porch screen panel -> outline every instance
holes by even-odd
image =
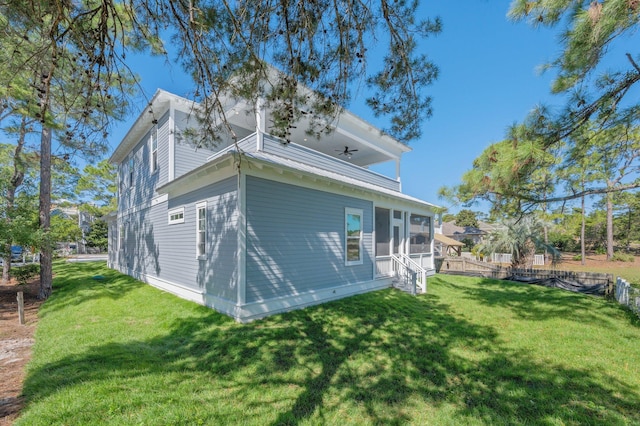
[[[375,223],[376,249],[375,256],[389,256],[390,234],[390,211],[391,210],[377,207],[375,209]]]
[[[431,232],[431,218],[428,216],[424,216],[415,214],[411,214],[410,219],[410,253],[426,253],[430,252]]]

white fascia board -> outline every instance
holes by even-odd
[[[381,201],[397,208],[427,212],[439,207],[428,202],[391,190],[364,183],[359,184],[353,179],[338,175],[333,176],[329,173],[319,174],[256,157],[255,154],[245,153],[241,162],[242,173],[266,179],[322,191],[366,199],[375,202]]]
[[[183,175],[157,188],[156,191],[159,194],[170,194],[172,197],[190,192],[209,184],[230,177],[235,176],[237,172],[234,166],[235,162],[235,151],[229,151],[221,155]]]

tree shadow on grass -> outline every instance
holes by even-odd
[[[526,353],[505,349],[495,329],[472,323],[453,315],[450,307],[434,295],[413,297],[391,289],[357,296],[243,325],[203,308],[191,317],[175,319],[166,335],[123,343],[110,342],[87,347],[84,352],[47,363],[31,370],[24,389],[31,405],[67,389],[95,383],[113,387],[113,399],[108,406],[100,400],[88,400],[97,419],[105,418],[114,405],[132,404],[130,409],[143,411],[158,406],[168,408],[184,399],[202,399],[204,404],[222,404],[197,414],[197,420],[212,423],[297,424],[301,422],[390,424],[419,423],[424,411],[448,407],[449,420],[463,422],[469,418],[489,424],[550,423],[619,423],[640,421],[637,409],[640,403],[637,389],[608,376],[605,386],[600,376],[590,370],[535,363]],[[144,402],[132,403],[126,391],[135,392],[141,387],[152,387],[143,396]],[[183,423],[196,422],[196,414],[184,409]],[[168,396],[158,390],[176,387],[176,393]],[[180,394],[187,381],[189,387]]]
[[[59,264],[54,266],[53,294],[45,305],[41,308],[40,313],[44,315],[49,312],[54,312],[89,301],[107,298],[114,300],[120,299],[131,291],[145,286],[145,284],[131,277],[122,274],[115,270],[107,268],[105,261],[96,261],[94,262],[82,262]]]

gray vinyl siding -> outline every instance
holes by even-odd
[[[174,151],[175,179],[205,163],[208,157],[214,152],[204,147],[196,147],[196,141],[192,140],[183,133],[188,129],[197,129],[199,126],[195,115],[189,113],[176,110],[174,115],[175,125],[174,141],[175,145]]]
[[[175,163],[175,178],[181,176],[205,163],[209,157],[219,150],[223,149],[231,144],[232,140],[228,134],[222,134],[220,141],[215,142],[215,145],[204,147],[196,147],[196,141],[192,140],[184,135],[184,131],[188,129],[197,129],[198,125],[196,117],[192,114],[180,111],[175,111]],[[244,138],[256,130],[245,129],[237,126],[232,126],[233,130],[236,135],[238,141]]]
[[[237,301],[237,221],[238,217],[237,202],[237,178],[232,178],[207,186],[193,192],[141,210],[123,218],[127,230],[125,254],[122,258],[134,273],[144,274],[233,301]],[[196,259],[196,203],[207,201],[207,254],[205,260]],[[168,225],[168,212],[184,206],[184,223]]]
[[[158,123],[158,170],[151,174],[151,154],[149,142],[152,128],[145,134],[118,167],[118,180],[120,191],[120,198],[118,206],[120,212],[148,202],[156,195],[155,190],[162,183],[167,181],[168,172],[169,114],[165,113]],[[133,185],[130,185],[129,176],[130,158],[134,163],[134,176]]]
[[[399,191],[400,187],[397,181],[388,177],[348,163],[318,152],[312,149],[295,144],[290,144],[284,145],[278,140],[268,135],[265,135],[264,142],[264,152],[281,156],[322,169],[374,184],[390,190]]]
[[[197,147],[195,142],[201,142],[192,140],[184,135],[185,129],[197,129],[198,125],[196,117],[192,114],[180,111],[175,111],[175,126],[176,130],[175,135],[175,178],[179,177],[204,164],[211,155],[231,145],[233,140],[228,132],[223,132],[220,141],[216,141],[214,145],[203,147]],[[243,139],[256,131],[254,129],[247,129],[233,125],[232,129],[238,141]]]
[[[246,180],[247,242],[246,301],[252,302],[334,287],[373,279],[372,256],[373,207],[372,202],[248,176]],[[363,261],[361,265],[345,266],[345,208],[363,209]]]
[[[170,132],[171,132],[169,119],[170,115],[168,110],[159,120],[157,125],[158,127],[158,171],[157,169],[158,177],[157,186],[160,186],[168,182],[169,176],[169,144]],[[149,136],[147,135],[147,141]]]

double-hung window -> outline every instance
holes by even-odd
[[[129,188],[132,188],[134,184],[134,168],[135,166],[134,159],[132,156],[129,160],[128,173],[129,171]]]
[[[361,209],[345,208],[345,266],[358,265],[363,263],[363,212]]]
[[[206,241],[207,221],[206,223],[207,215],[206,213],[207,209],[207,205],[205,201],[200,203],[196,204],[196,252],[197,258],[203,258],[206,254]]]
[[[151,132],[149,144],[150,154],[150,168],[151,174],[158,170],[158,150],[157,129],[155,126]]]
[[[120,250],[124,250],[125,244],[125,238],[124,234],[125,230],[124,224],[120,224],[119,227],[119,231],[118,235],[119,241],[119,248]]]

